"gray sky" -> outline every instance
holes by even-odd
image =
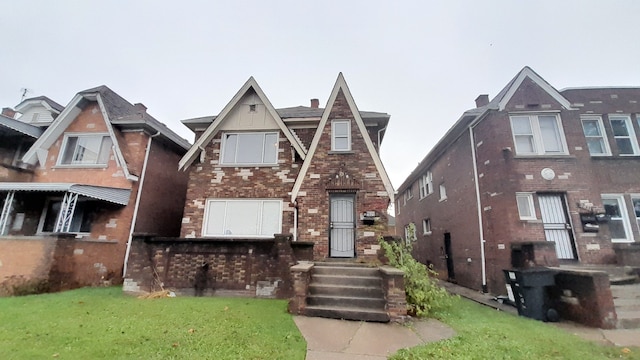
[[[526,64],[557,88],[584,86],[640,86],[640,1],[517,1],[299,1],[79,1],[2,1],[0,7],[0,107],[18,105],[23,87],[31,90],[27,97],[46,95],[65,106],[78,91],[105,84],[131,102],[143,102],[149,113],[192,142],[192,133],[178,121],[187,118],[217,114],[249,77],[253,75],[276,108],[309,104],[309,98],[319,98],[323,108],[339,72],[343,72],[359,109],[391,113],[391,119],[381,152],[382,159],[396,189],[466,108],[473,108],[476,96],[485,92],[492,98]]]

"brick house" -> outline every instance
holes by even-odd
[[[295,256],[278,259],[274,254],[283,249],[279,239],[287,243],[284,247],[306,244],[313,247],[308,259],[341,258],[376,258],[379,237],[386,232],[387,220],[386,211],[394,192],[378,153],[390,115],[382,113],[359,111],[341,73],[330,95],[326,108],[320,108],[317,99],[311,99],[311,106],[275,109],[255,80],[251,77],[217,116],[210,116],[182,121],[196,134],[196,142],[180,161],[179,168],[189,174],[180,238],[154,247],[155,260],[139,259],[124,290],[150,290],[152,280],[176,288],[191,288],[201,265],[206,264],[210,278],[217,291],[232,290],[251,296],[260,292],[260,281],[266,281],[274,290],[273,296],[286,297],[288,292],[277,287],[288,287],[289,266],[296,262]],[[147,275],[152,272],[159,274],[160,279],[150,280]],[[141,246],[136,253],[143,254],[147,251]]]
[[[0,183],[0,201],[3,205],[0,220],[0,282],[47,281],[53,290],[97,284],[105,280],[121,281],[128,245],[134,233],[150,233],[168,236],[178,236],[187,176],[174,170],[190,144],[148,114],[143,104],[133,105],[104,85],[78,93],[65,108],[53,107],[49,118],[43,115],[48,103],[44,97],[26,100],[15,108],[23,115],[15,119],[2,118],[2,125],[10,122],[18,131],[2,133],[16,144],[29,139],[30,143],[20,160],[11,165],[16,172],[29,175],[1,178]]]
[[[616,262],[616,248],[640,241],[638,222],[640,218],[640,150],[636,133],[640,135],[640,88],[573,88],[559,91],[526,66],[490,102],[487,94],[476,98],[476,108],[466,111],[400,186],[395,206],[398,232],[415,238],[414,254],[424,264],[432,264],[442,276],[470,288],[487,290],[497,294],[505,292],[503,270],[518,262],[525,244],[553,245],[527,261],[535,261],[539,265],[555,265],[559,263],[608,264]]]

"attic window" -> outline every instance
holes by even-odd
[[[252,112],[256,112],[256,104],[253,104],[249,105],[249,111]]]
[[[90,165],[105,165],[108,161],[112,145],[111,138],[106,134],[85,134],[81,135],[66,135],[64,141],[61,154],[58,159],[59,165],[79,165],[83,166]]]

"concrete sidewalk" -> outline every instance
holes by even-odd
[[[307,342],[307,351],[306,360],[382,360],[393,354],[400,349],[438,341],[454,336],[455,332],[449,327],[436,320],[415,320],[409,325],[402,325],[394,323],[379,323],[339,320],[311,317],[297,316],[293,319]]]

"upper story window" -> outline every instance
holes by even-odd
[[[567,155],[567,148],[561,126],[559,115],[548,114],[542,115],[518,115],[510,117],[514,141],[517,155]]]
[[[431,171],[427,171],[427,173],[422,176],[419,181],[420,195],[420,199],[421,199],[432,193],[433,193],[433,177]]]
[[[106,165],[108,161],[112,145],[112,140],[108,134],[82,134],[78,135],[72,134],[67,134],[64,139],[61,154],[58,159],[58,165]]]
[[[611,155],[608,144],[601,117],[597,116],[582,116],[581,119],[584,133],[587,143],[590,155],[595,156],[604,156]]]
[[[331,145],[332,151],[351,151],[351,131],[350,127],[351,123],[349,120],[333,120],[332,123],[332,130]]]
[[[266,164],[273,165],[277,164],[278,142],[278,132],[257,132],[255,133],[227,133],[223,134],[222,149],[222,164],[227,165],[257,165]]]
[[[423,219],[423,235],[429,235],[432,233],[431,226],[431,221],[428,217],[427,219]]]
[[[626,115],[609,115],[609,120],[611,125],[617,148],[620,155],[638,155],[639,152],[638,145],[631,121],[630,116]]]

